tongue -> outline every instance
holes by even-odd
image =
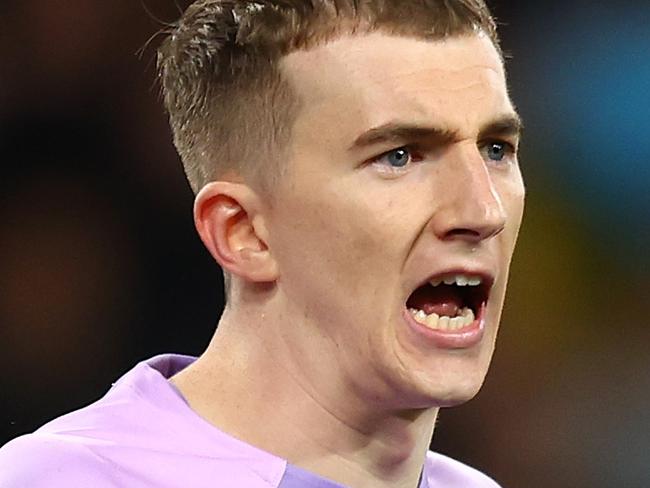
[[[445,316],[454,317],[463,306],[463,301],[455,286],[441,285],[434,287],[427,285],[417,289],[411,296],[407,302],[407,306],[415,309],[422,310],[428,315],[434,313],[440,316]]]

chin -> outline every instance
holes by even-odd
[[[410,408],[421,408],[450,407],[460,405],[474,398],[480,390],[486,376],[484,371],[476,372],[463,375],[458,374],[442,377],[422,377],[415,379],[414,383],[410,385],[411,395],[405,393],[404,398],[409,398],[411,403]]]
[[[439,394],[432,398],[436,407],[451,407],[463,404],[471,400],[476,396],[480,389],[481,385],[479,385],[472,388],[460,389],[455,389],[451,391],[447,391],[443,396]]]

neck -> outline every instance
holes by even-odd
[[[352,488],[389,487],[416,488],[433,431],[438,408],[408,411],[381,409],[377,403],[358,397],[346,389],[345,382],[332,379],[332,372],[321,378],[310,377],[289,352],[275,342],[266,331],[271,329],[267,313],[265,322],[250,316],[245,317],[227,310],[221,319],[218,330],[206,352],[193,364],[171,379],[197,413],[224,432],[287,460],[293,464]],[[250,419],[265,419],[259,423],[250,422]]]

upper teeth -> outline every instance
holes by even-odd
[[[481,284],[482,280],[481,276],[459,274],[457,275],[450,275],[443,278],[438,279],[434,279],[429,282],[432,286],[437,286],[443,283],[447,285],[468,286],[477,286]]]

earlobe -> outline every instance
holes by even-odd
[[[228,272],[251,282],[271,282],[277,279],[277,264],[268,247],[266,240],[266,232],[263,216],[260,212],[259,198],[253,190],[245,184],[220,181],[208,183],[197,195],[194,204],[194,219],[197,230],[205,246],[218,263]]]

